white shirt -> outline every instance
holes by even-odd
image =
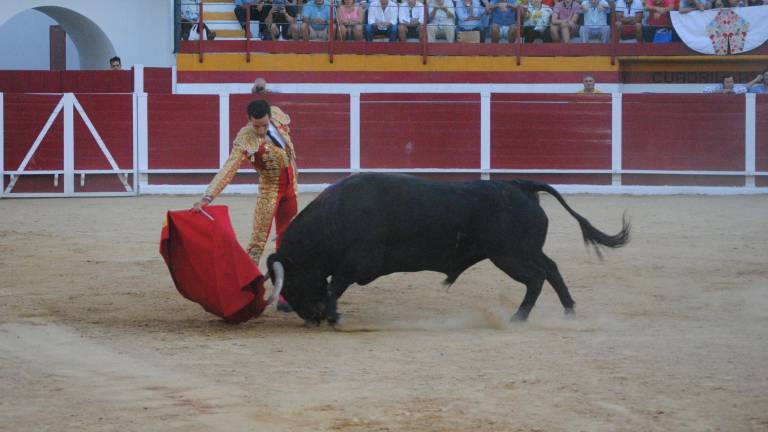
[[[270,133],[279,143],[282,147],[284,149],[288,148],[281,134],[271,121],[269,125],[268,129]]]
[[[638,12],[642,13],[644,10],[644,6],[640,0],[633,0],[628,7],[624,0],[617,0],[615,4],[615,12],[621,12],[625,18],[631,17],[633,18]]]
[[[723,84],[714,84],[704,88],[703,93],[720,93],[723,89]],[[734,84],[733,90],[734,94],[740,94],[747,93],[747,87],[741,84]]]
[[[406,0],[405,2],[400,5],[399,10],[399,22],[405,24],[409,24],[413,18],[417,18],[419,24],[424,24],[424,8],[423,4],[417,1],[413,7],[410,6]]]
[[[397,3],[393,0],[389,0],[385,9],[382,9],[380,2],[376,1],[371,2],[368,11],[368,24],[375,24],[384,21],[389,22],[393,25],[396,25],[398,21],[398,10]]]

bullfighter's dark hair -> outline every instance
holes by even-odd
[[[257,99],[250,102],[248,105],[246,110],[249,118],[254,118],[256,119],[271,115],[271,108],[269,103],[265,100],[261,99]]]
[[[111,62],[116,62],[121,63],[121,61],[120,57],[116,56],[113,57],[109,59],[109,64],[113,63]]]

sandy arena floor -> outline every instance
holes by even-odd
[[[551,221],[546,253],[557,261],[577,303],[575,319],[565,319],[554,292],[547,284],[528,324],[506,324],[525,290],[486,261],[468,270],[448,292],[441,284],[443,276],[435,273],[393,274],[364,287],[352,286],[339,304],[346,321],[339,332],[327,327],[305,328],[297,316],[270,311],[245,325],[229,326],[178,295],[157,250],[163,211],[188,207],[194,197],[156,197],[101,199],[11,199],[0,201],[0,431],[462,431],[768,431],[768,197],[649,197],[570,195],[568,202],[605,232],[617,232],[622,211],[629,210],[634,236],[627,248],[606,251],[603,263],[583,246],[577,224],[551,197],[542,199]],[[253,197],[225,197],[217,202],[230,206],[233,222],[243,244],[248,236]],[[301,195],[302,206],[315,195]]]

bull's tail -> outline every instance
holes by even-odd
[[[593,246],[598,256],[602,259],[602,255],[599,246],[604,246],[613,248],[617,248],[623,246],[628,243],[630,235],[630,225],[625,211],[622,217],[622,228],[616,235],[610,235],[603,232],[594,227],[589,221],[571,208],[557,190],[547,184],[528,180],[517,179],[512,182],[525,191],[530,193],[541,192],[546,192],[555,197],[559,202],[578,222],[580,226],[585,244]]]

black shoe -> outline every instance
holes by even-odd
[[[277,303],[277,307],[276,307],[278,311],[288,313],[293,312],[293,308],[287,302],[279,301]]]

